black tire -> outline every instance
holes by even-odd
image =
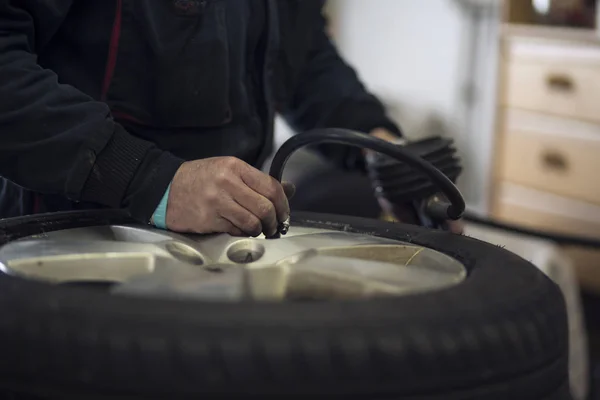
[[[468,267],[469,277],[457,286],[431,293],[362,302],[250,303],[226,304],[142,299],[113,296],[77,288],[52,286],[0,275],[0,387],[8,392],[78,399],[189,399],[222,397],[259,398],[272,395],[282,399],[295,395],[302,397],[441,400],[474,399],[570,400],[567,367],[567,323],[565,306],[559,288],[528,262],[500,248],[468,237],[406,225],[344,217],[296,214],[293,224],[372,234],[427,246],[457,258]],[[0,244],[30,234],[73,227],[126,222],[122,216],[108,212],[82,212],[0,221]]]

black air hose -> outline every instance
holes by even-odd
[[[399,146],[369,135],[345,129],[330,128],[326,129],[318,129],[297,135],[286,141],[275,154],[270,169],[270,175],[279,181],[281,181],[285,164],[295,151],[306,146],[327,143],[339,144],[368,149],[386,155],[406,164],[418,171],[420,171],[429,177],[434,185],[445,195],[449,203],[443,203],[441,207],[436,207],[437,217],[441,219],[454,220],[461,218],[465,210],[465,201],[459,190],[449,178],[427,161]]]

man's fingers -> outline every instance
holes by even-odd
[[[393,142],[399,138],[398,136],[383,128],[379,128],[370,132],[370,135],[389,142]]]
[[[233,199],[223,200],[220,209],[220,215],[231,223],[242,232],[249,236],[258,237],[263,231],[263,222],[257,216]]]
[[[451,233],[462,234],[464,233],[464,221],[462,220],[458,220],[454,221],[450,219],[447,223]]]
[[[275,206],[270,200],[256,192],[242,182],[240,182],[229,189],[233,199],[237,204],[241,208],[247,213],[253,216],[259,223],[259,229],[257,234],[263,233],[267,236],[272,236],[277,232],[278,220]],[[255,231],[250,232],[254,235]],[[247,221],[241,221],[247,223]]]
[[[268,190],[269,194],[265,197],[272,201],[275,206],[276,210],[276,215],[279,222],[283,222],[289,217],[290,213],[290,208],[288,198],[286,194],[282,185],[274,178],[269,176],[270,183],[270,187]]]
[[[270,176],[248,165],[241,174],[241,177],[244,183],[254,191],[270,201],[274,205],[277,219],[283,221],[288,218],[290,211],[288,200],[283,188],[279,182]],[[262,205],[262,207],[266,207],[266,205]]]
[[[296,192],[296,188],[294,184],[290,182],[282,182],[282,186],[285,194],[288,200],[292,199]]]
[[[227,233],[233,236],[242,236],[242,231],[227,219],[220,217],[216,222],[216,228],[217,232],[226,233]]]

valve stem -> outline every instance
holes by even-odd
[[[279,224],[278,228],[278,232],[282,235],[286,235],[288,233],[290,226],[290,218],[288,215],[288,218]]]

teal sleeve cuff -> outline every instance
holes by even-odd
[[[156,228],[167,230],[166,219],[168,201],[171,185],[170,183],[163,196],[152,217],[151,222]]]

